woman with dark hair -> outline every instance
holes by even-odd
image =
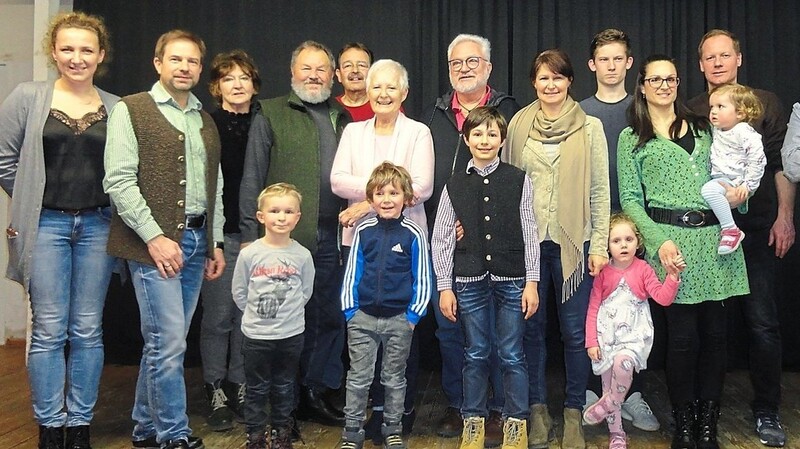
[[[723,299],[748,293],[749,289],[743,255],[740,249],[727,256],[717,255],[716,248],[720,229],[719,222],[700,194],[701,185],[710,180],[709,156],[711,141],[710,127],[706,118],[694,115],[685,107],[677,92],[680,81],[674,60],[661,54],[648,57],[639,70],[634,101],[629,111],[630,126],[620,134],[618,150],[618,169],[621,204],[625,212],[632,217],[644,237],[645,258],[662,280],[668,274],[677,274],[683,259],[686,265],[676,300],[666,311],[668,334],[666,375],[676,426],[671,448],[717,448],[717,422],[725,372],[726,350],[726,314]]]
[[[541,52],[533,61],[529,77],[539,99],[518,112],[510,122],[507,144],[501,155],[504,160],[524,170],[533,181],[534,197],[533,209],[538,226],[541,252],[541,268],[538,292],[540,299],[539,309],[527,322],[524,342],[529,374],[529,403],[531,407],[529,448],[547,448],[551,427],[551,420],[546,404],[546,348],[547,308],[555,306],[559,317],[566,368],[566,396],[564,404],[564,434],[562,448],[583,449],[585,445],[581,423],[581,415],[591,363],[585,351],[585,323],[592,280],[608,262],[607,246],[610,205],[607,144],[600,119],[586,115],[568,93],[575,75],[569,57],[558,48]]]
[[[102,186],[107,114],[119,98],[94,86],[94,77],[110,50],[108,32],[101,18],[78,12],[60,14],[53,19],[44,40],[44,54],[51,56],[60,76],[53,82],[31,82],[20,84],[0,105],[0,185],[12,199],[11,223],[6,231],[9,249],[8,278],[21,283],[30,296],[33,316],[28,366],[34,415],[39,427],[39,449],[59,449],[70,449],[90,449],[89,426],[93,416],[104,359],[102,324],[103,309],[114,261],[106,252],[111,214],[110,201]]]
[[[225,218],[224,233],[224,249],[226,267],[221,277],[212,281],[204,281],[201,292],[203,313],[201,322],[200,345],[205,390],[210,409],[206,422],[213,431],[224,431],[232,428],[233,411],[241,420],[245,388],[244,364],[242,353],[243,335],[241,329],[242,313],[234,303],[231,292],[231,281],[241,244],[239,224],[239,189],[242,176],[247,144],[251,126],[266,126],[265,120],[259,112],[259,103],[253,100],[262,85],[258,70],[252,58],[243,50],[234,50],[216,55],[212,62],[209,92],[220,107],[211,114],[219,132],[221,144],[221,166],[224,182],[222,201]]]

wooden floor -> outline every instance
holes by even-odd
[[[23,448],[36,448],[37,428],[32,416],[30,394],[24,362],[24,345],[13,342],[5,346],[0,346],[0,449]],[[130,448],[130,433],[132,426],[130,417],[137,366],[105,366],[101,386],[100,396],[92,429],[93,448]],[[720,426],[720,440],[722,448],[763,448],[754,436],[748,404],[751,391],[746,371],[729,372],[726,382]],[[458,447],[458,438],[446,439],[436,437],[434,429],[445,400],[438,385],[438,373],[423,372],[417,400],[418,413],[414,431],[409,440],[409,447],[416,449],[454,449]],[[668,411],[662,371],[643,373],[645,384],[645,394],[662,424],[662,430],[655,432],[639,431],[626,422],[629,438],[629,449],[668,448],[670,439]],[[232,431],[221,433],[210,432],[203,419],[204,401],[199,368],[191,368],[186,371],[189,399],[190,422],[195,434],[201,436],[209,449],[243,448],[245,439],[243,426],[237,425]],[[788,448],[800,449],[800,373],[783,373],[783,422],[789,436]],[[301,422],[301,430],[305,443],[295,444],[295,448],[336,449],[341,429]],[[550,409],[558,426],[556,430],[560,438],[561,424],[560,420],[563,383],[555,380],[564,376],[554,371],[550,377]],[[607,431],[604,426],[585,427],[588,449],[607,448]],[[560,444],[556,441],[549,447],[558,448]],[[365,447],[370,449],[374,447],[368,442]]]

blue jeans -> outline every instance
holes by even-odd
[[[313,256],[315,271],[314,286],[312,296],[305,307],[305,340],[300,365],[300,384],[316,390],[323,390],[327,388],[338,389],[341,385],[344,370],[342,356],[345,344],[345,320],[341,308],[340,295],[343,272],[338,245],[337,223],[318,225],[317,251]]]
[[[374,377],[376,359],[379,345],[383,344],[384,352],[380,374],[381,382],[384,388],[384,423],[391,424],[400,423],[403,414],[406,385],[405,371],[413,334],[404,312],[391,317],[376,317],[359,310],[347,323],[348,347],[351,365],[346,378],[346,402],[344,411],[347,427],[361,427],[364,423],[370,387]]]
[[[203,277],[207,246],[205,229],[185,229],[180,245],[183,253],[183,267],[175,278],[162,278],[156,266],[128,261],[140,311],[141,331],[144,342],[143,351],[136,388],[132,417],[136,424],[133,431],[133,440],[141,440],[155,436],[159,442],[177,439],[185,439],[191,434],[186,411],[186,393],[183,364],[186,347],[186,339],[194,312],[197,305]]]
[[[34,414],[38,425],[50,427],[89,425],[93,416],[104,359],[102,332],[103,309],[114,261],[106,252],[111,212],[109,206],[76,215],[42,208],[31,265],[30,298],[33,315],[28,367]],[[69,340],[69,356],[65,358],[65,344]]]
[[[224,234],[225,249],[224,253],[226,266],[220,278],[212,281],[204,281],[201,291],[201,305],[203,310],[200,335],[200,352],[202,363],[203,377],[204,383],[213,383],[218,380],[227,380],[238,385],[245,383],[244,364],[242,352],[243,335],[241,329],[242,312],[234,303],[231,291],[231,283],[241,244],[241,234]]]
[[[265,433],[268,418],[267,409],[268,403],[271,416],[271,424],[273,428],[287,428],[290,424],[290,416],[295,404],[294,393],[295,385],[304,338],[302,333],[288,338],[273,340],[258,340],[245,337],[243,342],[244,366],[247,384],[244,411],[246,430],[248,434]]]
[[[431,300],[432,307],[437,324],[435,334],[439,343],[442,363],[441,372],[441,386],[450,407],[458,409],[462,407],[463,397],[464,336],[459,322],[452,322],[443,316],[439,307],[439,292],[433,292]],[[492,393],[488,406],[490,410],[502,410],[504,402],[502,378],[500,371],[500,364],[497,358],[497,343],[493,328],[490,329],[492,346],[492,350],[490,354],[490,367],[489,380],[491,385]],[[494,309],[490,309],[490,314],[494,315]]]
[[[458,318],[465,336],[465,356],[463,372],[463,403],[461,410],[463,417],[488,416],[487,402],[488,398],[488,381],[490,370],[489,356],[492,351],[492,330],[494,328],[497,342],[497,355],[500,363],[505,399],[502,416],[523,419],[528,418],[528,377],[523,342],[525,323],[521,303],[524,280],[493,282],[488,274],[484,280],[467,283],[456,282],[456,293],[458,305]]]
[[[524,345],[528,363],[529,385],[529,404],[547,404],[547,387],[545,374],[547,355],[546,341],[547,323],[547,307],[555,301],[560,327],[561,337],[563,342],[566,373],[565,398],[565,408],[582,409],[585,403],[585,392],[591,364],[585,349],[585,326],[589,297],[594,279],[588,274],[588,262],[584,259],[584,273],[582,281],[574,293],[565,302],[561,302],[563,279],[560,246],[552,241],[545,241],[540,244],[540,281],[538,285],[538,292],[540,301],[538,311],[527,320]],[[588,257],[588,243],[584,243],[584,256]],[[549,294],[551,287],[555,290],[553,297]]]

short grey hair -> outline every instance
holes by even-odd
[[[381,59],[372,64],[366,76],[367,89],[369,89],[372,84],[371,82],[374,75],[379,72],[392,71],[398,76],[399,84],[399,88],[403,91],[408,90],[409,86],[408,72],[404,66],[398,62],[390,59]]]
[[[477,44],[481,47],[482,55],[487,61],[491,61],[491,45],[489,40],[481,36],[470,34],[458,34],[448,46],[447,55],[448,60],[450,60],[452,52],[455,46],[463,42],[473,42]]]
[[[290,70],[294,67],[297,58],[302,51],[308,49],[316,50],[325,52],[329,59],[332,73],[335,69],[336,65],[333,53],[331,51],[328,47],[318,42],[311,40],[306,40],[297,47],[293,52],[291,58],[290,66]]]

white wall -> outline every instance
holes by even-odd
[[[0,64],[0,100],[4,99],[18,83],[30,80],[45,80],[54,75],[47,65],[48,55],[43,55],[40,46],[50,18],[60,10],[72,10],[72,1],[46,0],[0,0]],[[4,278],[7,261],[7,243],[5,238],[0,238],[0,346],[9,338],[25,338],[28,320],[28,304],[21,286]],[[3,229],[7,228],[10,205],[8,196],[0,191],[0,225]]]

